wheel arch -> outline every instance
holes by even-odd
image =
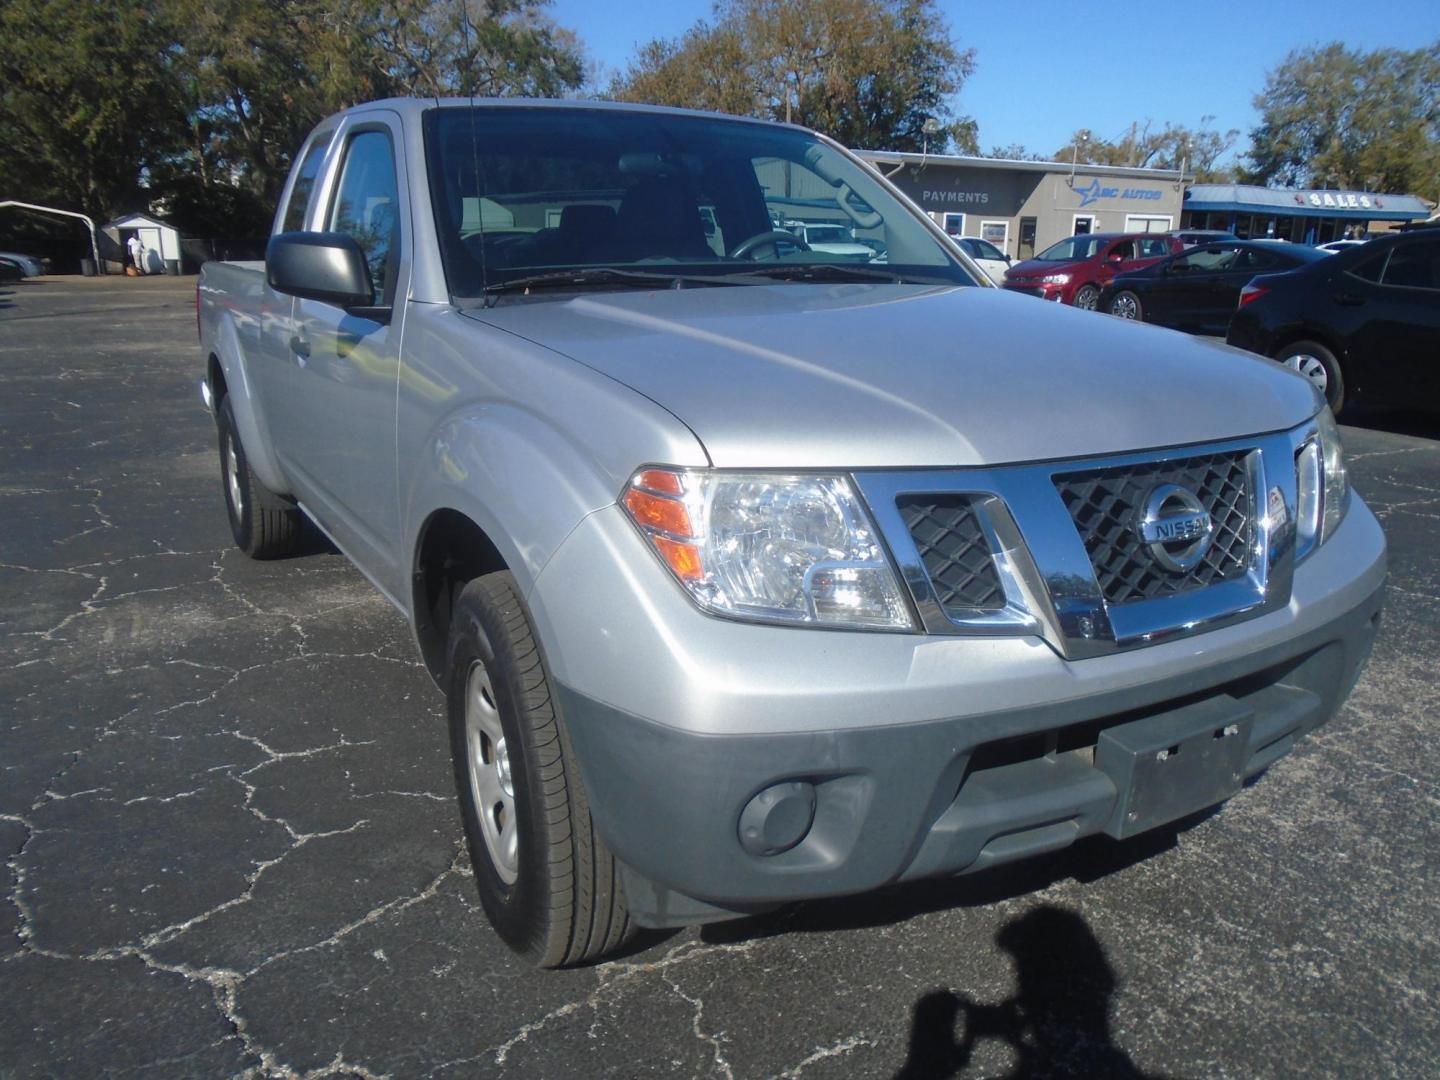
[[[290,496],[292,492],[275,455],[268,427],[248,376],[244,349],[234,321],[227,312],[221,314],[207,360],[207,376],[217,408],[221,396],[229,398],[240,438],[250,468],[265,486],[277,495]]]
[[[1287,327],[1276,335],[1269,353],[1270,359],[1277,359],[1282,351],[1292,345],[1302,341],[1313,341],[1327,348],[1334,356],[1339,366],[1347,397],[1353,397],[1360,389],[1360,383],[1355,380],[1351,354],[1339,337],[1325,328],[1306,324],[1298,324]]]
[[[489,573],[514,568],[490,536],[469,514],[449,506],[436,509],[428,515],[417,533],[411,576],[411,601],[415,636],[425,666],[438,685],[443,685],[447,639],[455,597],[471,580]]]

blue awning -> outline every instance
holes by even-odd
[[[1434,210],[1417,196],[1351,191],[1281,189],[1236,184],[1196,185],[1186,190],[1184,209],[1200,212],[1233,212],[1262,215],[1332,218],[1365,221],[1407,221],[1428,218]]]

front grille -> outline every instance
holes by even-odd
[[[1006,606],[1003,590],[991,551],[970,498],[956,495],[905,496],[897,501],[897,507],[918,549],[940,606],[948,618],[964,618],[983,612],[999,611]]]
[[[1250,567],[1253,529],[1247,451],[1206,455],[1184,460],[1138,464],[1055,475],[1054,482],[1081,535],[1105,600],[1111,605],[1177,594],[1243,576]],[[1145,498],[1161,483],[1175,483],[1194,492],[1210,514],[1214,527],[1214,540],[1199,564],[1184,574],[1170,571],[1155,561],[1136,529]]]

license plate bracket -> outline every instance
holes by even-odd
[[[1254,718],[1251,710],[1229,695],[1221,695],[1107,729],[1097,739],[1095,766],[1110,777],[1118,793],[1115,809],[1105,829],[1110,836],[1123,839],[1222,802],[1237,792],[1241,786]]]

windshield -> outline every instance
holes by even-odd
[[[1041,261],[1077,261],[1093,257],[1108,238],[1092,235],[1079,235],[1062,240],[1034,257]]]
[[[875,280],[975,283],[911,210],[885,190],[871,172],[807,132],[759,123],[644,111],[567,107],[480,106],[432,108],[425,118],[426,150],[441,253],[450,291],[456,298],[479,297],[515,281],[576,271],[576,279],[612,287],[642,287],[657,274],[674,273],[677,285],[703,277],[718,283],[753,283],[756,270],[772,277],[820,280],[815,268],[846,266],[871,272]],[[808,219],[835,224],[806,224],[803,239],[781,224]],[[847,244],[849,251],[806,250],[811,244]],[[644,274],[596,274],[595,269],[639,271]]]

